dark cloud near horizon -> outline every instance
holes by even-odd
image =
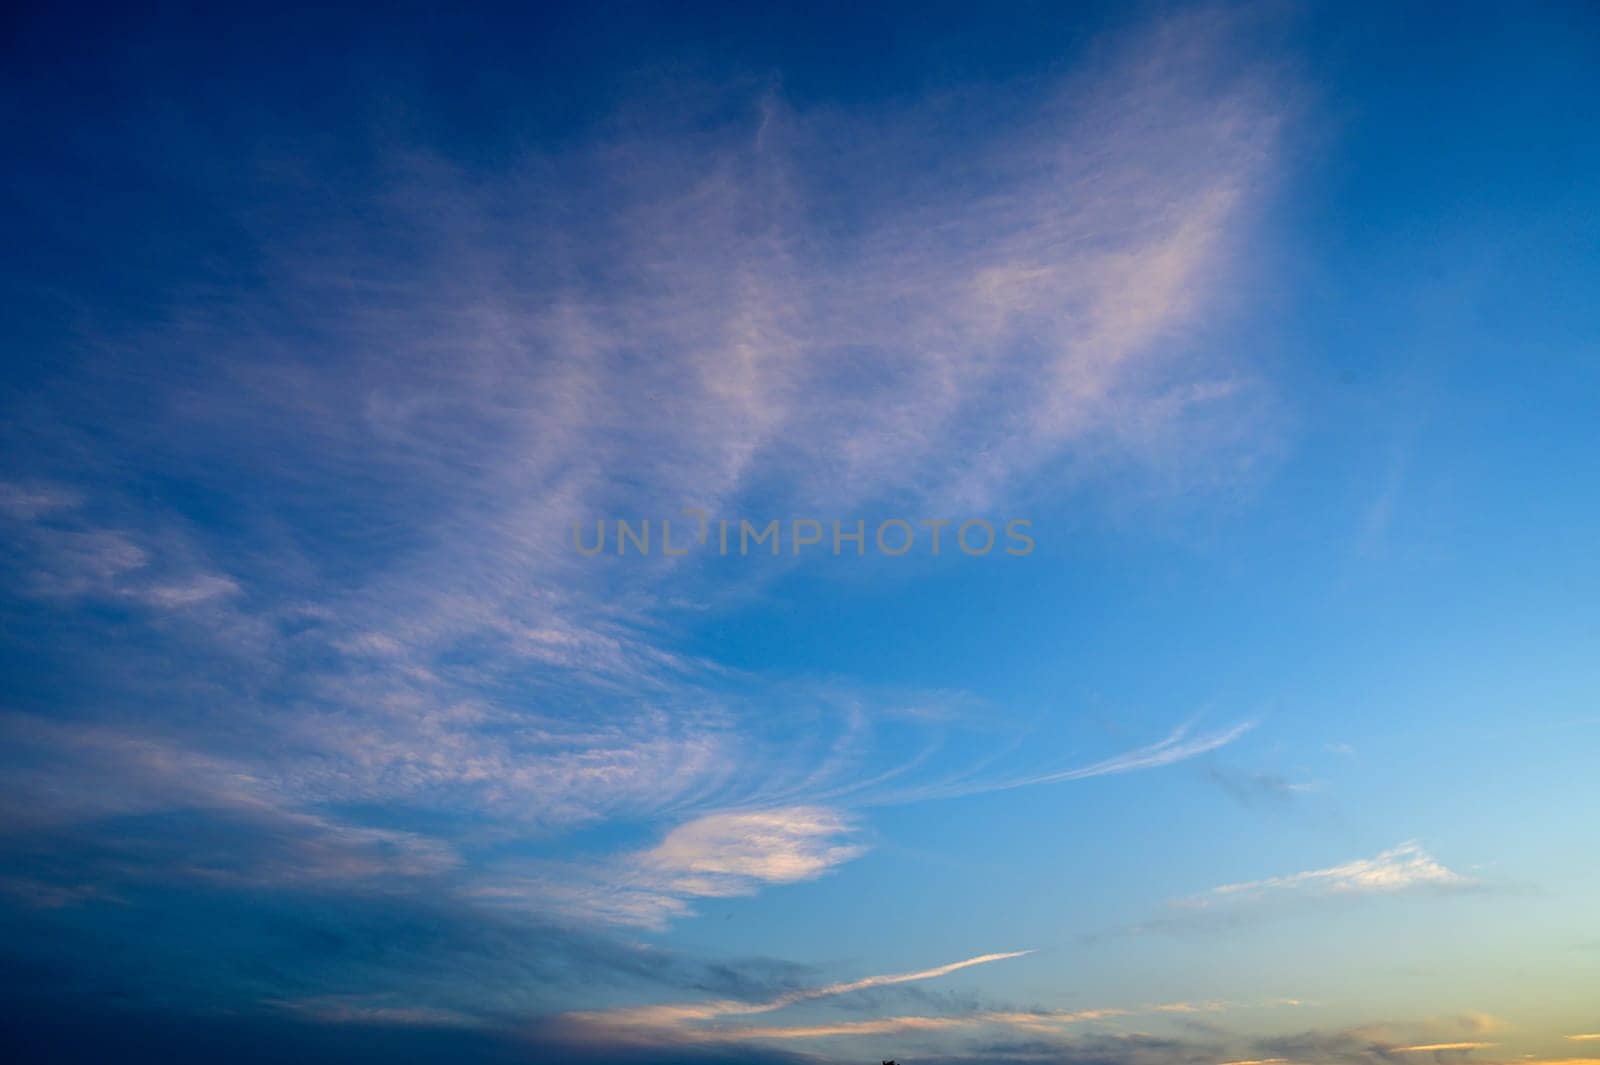
[[[343,1065],[453,1062],[457,1065],[557,1065],[732,1065],[791,1065],[807,1059],[777,1051],[744,1048],[696,1049],[583,1048],[541,1041],[537,1035],[384,1024],[320,1024],[272,1014],[191,1014],[123,1009],[113,1005],[93,1005],[36,998],[9,1001],[0,1025],[0,1055],[11,1061],[47,1061],[61,1065],[85,1065],[113,1060],[126,1063],[255,1063],[295,1061],[307,1065]]]
[[[386,1017],[405,1017],[409,1028],[445,1027],[475,1038],[494,1032],[510,1038],[559,1008],[558,989],[576,984],[621,995],[763,999],[814,981],[815,973],[799,965],[760,958],[709,962],[572,928],[520,920],[396,896],[266,892],[245,895],[204,885],[146,885],[111,898],[17,901],[14,894],[0,909],[0,996],[11,1025],[29,1016],[116,1013],[156,1019],[151,1037],[174,1038],[189,1018],[199,1031],[237,1026],[291,1026],[331,1017],[357,1027],[381,1027]]]

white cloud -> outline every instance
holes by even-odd
[[[689,1038],[714,1038],[720,1035],[738,1038],[753,1038],[746,1029],[707,1029],[699,1025],[730,1016],[744,1016],[779,1011],[800,1003],[849,994],[859,991],[936,979],[959,971],[1025,956],[1032,952],[1025,950],[984,954],[925,969],[902,973],[877,975],[788,992],[764,1001],[752,1002],[721,1000],[695,1004],[630,1007],[570,1013],[564,1019],[571,1025],[611,1033],[627,1029],[646,1030],[650,1038],[675,1035]]]
[[[860,846],[838,842],[854,830],[854,824],[835,811],[816,807],[793,807],[780,810],[711,814],[672,829],[660,844],[634,859],[639,868],[658,874],[687,895],[716,896],[747,894],[753,885],[811,879],[864,852]]]
[[[235,594],[240,590],[238,584],[230,578],[214,574],[198,574],[183,582],[158,584],[142,590],[140,594],[142,598],[153,604],[165,607],[184,607]]]
[[[1415,842],[1408,842],[1368,859],[1361,859],[1329,867],[1261,880],[1223,885],[1175,904],[1187,908],[1206,908],[1222,902],[1239,902],[1291,896],[1314,897],[1404,893],[1417,890],[1462,888],[1476,885],[1476,881],[1446,867]]]
[[[858,990],[931,979],[968,968],[1028,955],[1030,951],[987,954],[918,972],[871,977],[792,992],[759,1002],[724,1000],[693,1004],[624,1007],[566,1013],[556,1028],[567,1039],[650,1044],[675,1043],[701,1044],[758,1041],[794,1041],[927,1032],[1006,1030],[1031,1037],[1056,1038],[1072,1026],[1134,1018],[1216,1013],[1239,1005],[1222,1002],[1176,1002],[1127,1007],[1068,1009],[975,1009],[932,1015],[891,1015],[849,1020],[751,1025],[719,1023],[727,1019],[774,1012],[825,997],[847,994]],[[1256,1062],[1235,1065],[1263,1065]]]
[[[656,846],[587,865],[566,863],[495,874],[468,890],[473,898],[528,909],[546,909],[590,920],[655,928],[691,912],[690,899],[751,895],[762,887],[814,879],[864,853],[865,847],[849,841],[856,831],[854,821],[836,810],[811,806],[707,814],[672,828]]]
[[[994,502],[1047,471],[1052,485],[1140,469],[1185,486],[1271,446],[1250,365],[1184,342],[1209,322],[1244,258],[1259,190],[1271,181],[1283,101],[1266,78],[1236,65],[1215,19],[1167,23],[1070,81],[1016,96],[1002,112],[980,92],[951,95],[936,112],[806,110],[716,87],[662,109],[647,101],[591,142],[467,175],[418,144],[322,193],[364,204],[286,231],[263,201],[234,221],[259,245],[261,283],[241,297],[202,289],[163,326],[100,341],[108,365],[160,349],[182,373],[122,375],[153,391],[114,405],[139,417],[98,428],[127,465],[233,500],[261,487],[260,513],[240,506],[225,536],[107,485],[6,487],[0,503],[28,536],[28,579],[64,605],[100,595],[146,606],[186,670],[128,669],[121,702],[102,711],[107,734],[141,736],[152,706],[181,707],[190,762],[249,783],[249,800],[283,812],[282,828],[324,840],[362,804],[399,804],[500,839],[544,837],[614,818],[676,826],[653,848],[583,866],[484,872],[463,890],[653,926],[708,898],[821,875],[860,853],[844,809],[1159,768],[1230,743],[1249,725],[1174,733],[1139,749],[1073,766],[1049,742],[1043,771],[1017,771],[996,737],[922,717],[917,731],[880,729],[889,697],[747,676],[683,651],[666,603],[714,607],[728,591],[690,563],[615,567],[581,561],[568,546],[572,519],[761,505],[794,513],[897,501],[933,512]],[[951,120],[977,131],[958,155],[925,157]],[[92,781],[107,801],[136,774]],[[356,852],[385,848],[354,823]],[[163,784],[168,801],[194,801],[192,792]]]
[[[868,799],[869,803],[880,804],[918,801],[1069,782],[1164,767],[1217,750],[1241,737],[1255,727],[1255,721],[1245,721],[1193,736],[1193,723],[1181,724],[1161,740],[1090,764],[1015,775],[973,775],[968,773],[957,779],[920,784],[886,792]]]

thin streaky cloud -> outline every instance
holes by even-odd
[[[961,970],[1025,956],[1033,952],[1026,950],[984,954],[927,969],[904,973],[875,975],[854,980],[788,992],[762,1002],[751,1003],[725,1000],[697,1004],[633,1007],[568,1014],[569,1019],[582,1024],[631,1027],[670,1027],[728,1016],[742,1016],[776,1011],[803,1002],[853,993],[857,991],[935,979]]]
[[[709,1042],[776,1041],[819,1039],[869,1035],[992,1028],[1010,1029],[1033,1036],[1057,1035],[1064,1028],[1082,1023],[1154,1014],[1215,1012],[1227,1008],[1221,1003],[1199,1004],[1180,1002],[1136,1008],[1106,1008],[1075,1010],[983,1010],[947,1015],[898,1015],[860,1020],[817,1024],[734,1026],[692,1030],[692,1037]]]
[[[656,929],[691,913],[690,900],[751,895],[763,887],[814,879],[865,853],[866,847],[850,841],[858,826],[842,812],[818,805],[750,811],[719,812],[698,817],[672,828],[657,846],[585,865],[573,863],[507,869],[485,877],[465,890],[467,896],[486,903],[536,911],[542,909],[589,921]]]
[[[894,793],[867,801],[864,805],[886,805],[975,795],[1022,788],[1075,781],[1165,767],[1217,750],[1235,741],[1256,727],[1257,722],[1250,719],[1217,731],[1191,736],[1192,723],[1181,724],[1160,741],[1085,766],[988,781],[976,780],[955,781]]]
[[[466,172],[444,147],[386,141],[373,168],[341,172],[332,200],[365,208],[306,215],[305,188],[263,183],[233,217],[260,256],[251,285],[176,290],[169,309],[95,336],[76,381],[23,413],[64,443],[0,487],[0,530],[19,545],[5,577],[34,608],[70,618],[87,675],[105,674],[115,695],[60,718],[8,716],[0,735],[22,734],[29,758],[10,788],[30,844],[68,835],[89,859],[15,890],[64,907],[150,885],[194,883],[246,893],[362,892],[517,923],[659,930],[702,903],[823,877],[863,853],[857,810],[888,803],[1059,783],[1167,767],[1237,740],[1250,723],[1202,732],[1187,724],[1132,751],[1064,756],[1069,736],[1050,736],[1027,764],[994,749],[1009,735],[903,718],[865,681],[833,699],[699,655],[698,618],[756,594],[790,564],[787,558],[730,582],[699,557],[581,560],[570,547],[571,522],[606,515],[852,515],[891,503],[934,517],[1018,505],[1032,484],[1067,485],[1093,506],[1138,481],[1175,489],[1240,482],[1276,445],[1272,396],[1247,357],[1194,339],[1223,318],[1277,170],[1285,101],[1269,71],[1243,70],[1203,16],[1122,41],[1079,77],[1041,80],[1016,97],[958,88],[937,108],[805,108],[726,86],[622,105],[620,119],[554,147],[515,149],[494,172]],[[1022,955],[1015,951],[768,997],[665,1009],[657,1018],[683,1026],[944,976]],[[423,1020],[428,1004],[396,999],[311,1000],[310,1013],[346,1022]],[[904,151],[957,117],[977,132],[948,162],[905,172]],[[199,831],[124,847],[130,823],[177,816],[240,844],[207,853]],[[185,499],[249,500],[215,522],[148,489],[171,482]],[[647,833],[656,845],[597,855],[570,837],[615,840],[618,826]],[[1065,1024],[1069,1014],[988,1013],[988,1024]],[[108,380],[129,391],[103,403]]]
[[[1418,842],[1412,841],[1387,850],[1370,859],[1360,859],[1329,867],[1258,880],[1223,885],[1173,904],[1182,908],[1203,909],[1225,902],[1247,902],[1279,896],[1308,896],[1313,897],[1401,893],[1422,889],[1457,889],[1475,886],[1478,881],[1449,869],[1430,854]]]
[[[1220,748],[1234,741],[1256,726],[1256,721],[1244,721],[1219,731],[1188,738],[1190,725],[1181,725],[1160,742],[1089,766],[1031,778],[1009,783],[1007,787],[1021,787],[1036,784],[1056,783],[1168,766]]]

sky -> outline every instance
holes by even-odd
[[[0,1046],[16,1061],[176,1061],[1211,1065],[1591,1065],[1600,1060],[1600,560],[1600,13],[1591,4],[1214,4],[42,6],[11,9],[0,32],[6,152],[0,297]]]

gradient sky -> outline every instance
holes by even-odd
[[[920,5],[248,8],[23,6],[4,19],[4,388],[0,395],[0,1044],[12,1061],[1066,1062],[1075,1065],[1489,1065],[1600,1060],[1600,15],[1591,4]],[[780,554],[580,555],[573,523],[694,519],[867,522],[868,552]],[[874,551],[870,530],[885,519],[1031,521],[1029,555]]]

